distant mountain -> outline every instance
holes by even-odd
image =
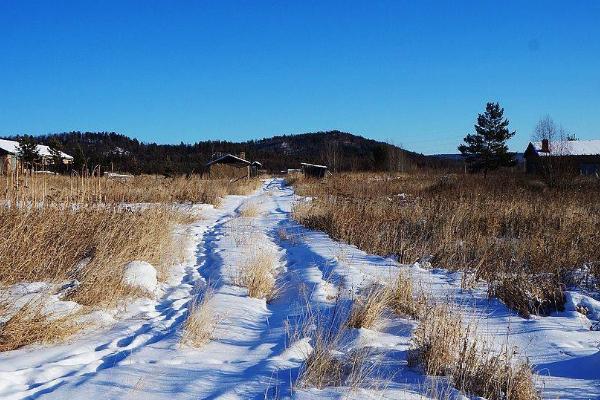
[[[274,172],[290,168],[298,168],[301,162],[327,164],[332,171],[361,170],[401,170],[428,163],[427,157],[386,143],[339,131],[320,132],[278,136],[238,143],[223,141],[203,141],[192,144],[164,145],[142,142],[114,132],[71,132],[39,136],[35,138],[41,143],[57,143],[61,150],[73,156],[78,167],[85,165],[91,169],[98,165],[105,169],[136,173],[169,174],[201,172],[205,163],[219,153],[230,153],[238,155],[243,152],[246,158],[252,161],[260,161],[267,170]]]

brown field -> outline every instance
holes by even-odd
[[[197,175],[169,177],[146,175],[136,176],[126,179],[111,179],[107,177],[89,177],[45,175],[35,175],[33,176],[20,176],[17,180],[14,176],[0,177],[0,198],[19,203],[26,202],[40,203],[44,202],[72,204],[107,203],[202,203],[218,205],[221,198],[229,194],[246,194],[260,187],[260,180],[255,179],[232,182],[228,179],[204,179]]]
[[[562,290],[563,286],[597,282],[600,273],[600,185],[597,180],[574,179],[570,185],[554,189],[521,174],[483,176],[471,175],[442,175],[438,173],[413,173],[399,175],[365,174],[340,174],[323,181],[295,179],[295,187],[299,194],[314,197],[312,202],[299,204],[294,211],[295,218],[308,227],[327,231],[332,237],[351,243],[368,252],[383,255],[394,255],[402,264],[428,259],[434,266],[467,272],[464,285],[480,278],[490,282],[490,294],[504,299],[512,307],[527,316],[531,313],[544,313],[562,304]]]

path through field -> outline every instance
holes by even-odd
[[[347,390],[297,390],[293,385],[309,347],[306,340],[290,341],[290,329],[307,304],[314,307],[331,304],[340,290],[358,291],[372,282],[390,280],[399,268],[405,268],[416,281],[436,297],[470,305],[474,314],[485,315],[483,331],[501,341],[510,330],[510,340],[529,356],[533,363],[544,366],[539,382],[548,398],[597,398],[600,394],[600,356],[594,346],[600,339],[597,332],[591,332],[576,315],[565,313],[551,317],[527,320],[518,317],[498,302],[487,300],[484,292],[477,290],[466,292],[460,291],[460,275],[438,270],[426,270],[417,266],[399,266],[392,260],[369,255],[351,246],[334,241],[324,234],[301,228],[291,218],[290,211],[295,198],[292,189],[285,186],[280,179],[267,180],[258,193],[248,196],[229,196],[219,208],[204,210],[202,219],[189,228],[195,238],[193,258],[175,269],[177,273],[157,299],[146,303],[136,317],[123,320],[108,330],[85,334],[63,345],[30,347],[0,354],[0,399],[235,399],[343,397],[382,398],[382,391],[373,389],[351,393]],[[387,316],[376,330],[358,329],[346,346],[368,348],[386,377],[383,398],[425,398],[426,379],[406,367],[406,355],[415,321]],[[278,261],[284,292],[272,303],[248,297],[246,290],[234,284],[239,268],[253,256],[273,254]],[[179,343],[182,326],[191,301],[206,289],[209,282],[216,294],[210,303],[220,317],[214,340],[199,349],[183,347]],[[577,362],[591,364],[586,368],[577,370]],[[241,210],[256,209],[247,216]]]

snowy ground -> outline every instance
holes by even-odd
[[[312,306],[331,303],[341,287],[356,291],[372,282],[389,280],[400,268],[409,271],[412,278],[437,299],[460,303],[473,318],[479,318],[480,331],[499,344],[507,341],[534,364],[539,374],[538,382],[545,398],[600,398],[600,332],[590,330],[591,324],[600,317],[600,303],[579,293],[570,293],[568,311],[548,317],[539,317],[526,320],[509,311],[499,301],[489,301],[483,288],[467,291],[460,291],[461,276],[441,270],[423,269],[419,265],[401,266],[391,260],[366,254],[352,246],[334,241],[324,234],[302,228],[291,219],[290,212],[295,195],[281,180],[268,180],[258,192],[249,196],[228,196],[220,208],[204,207],[202,219],[188,227],[194,237],[188,262],[175,268],[172,279],[157,290],[157,299],[138,302],[127,310],[126,317],[110,327],[87,332],[62,345],[29,347],[0,354],[0,399],[50,399],[191,399],[304,398],[425,398],[426,377],[406,367],[406,354],[415,322],[391,316],[380,323],[377,330],[357,329],[344,348],[368,347],[388,381],[376,389],[351,393],[345,388],[300,390],[292,386],[310,346],[305,339],[289,343],[289,323],[301,314],[306,292]],[[239,266],[252,256],[267,252],[278,254],[280,276],[285,285],[284,293],[271,304],[248,297],[245,290],[233,284]],[[191,300],[206,287],[207,281],[216,288],[212,303],[220,321],[213,341],[199,349],[179,346],[181,327]],[[258,216],[242,217],[239,212],[251,203],[259,208]],[[590,320],[574,310],[577,305],[586,305]]]

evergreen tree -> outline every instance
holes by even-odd
[[[73,156],[73,168],[79,173],[83,173],[87,168],[88,160],[85,155],[84,151],[81,145],[78,144],[76,150],[75,154]]]
[[[512,166],[516,164],[513,155],[508,152],[506,141],[514,136],[515,132],[510,132],[507,128],[509,121],[503,117],[504,109],[497,103],[487,103],[485,112],[478,115],[475,134],[468,134],[464,139],[465,144],[460,145],[458,148],[468,165],[470,172],[484,172],[484,176],[489,171],[505,166]]]
[[[52,163],[55,171],[59,173],[63,171],[63,157],[61,151],[61,145],[59,141],[54,137],[49,141],[49,151],[51,155]]]
[[[19,146],[17,155],[25,167],[29,169],[33,169],[34,165],[40,161],[40,155],[37,148],[37,144],[33,137],[28,135],[26,135],[19,139]]]

